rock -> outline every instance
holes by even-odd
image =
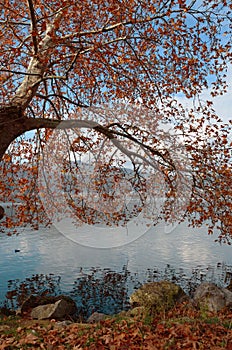
[[[103,320],[107,317],[107,315],[103,313],[94,312],[87,320],[87,323],[95,323],[99,322]]]
[[[63,328],[68,326],[72,324],[73,323],[69,320],[65,320],[63,321],[57,322],[55,325],[56,328]]]
[[[15,314],[16,312],[16,316],[21,316],[22,312],[21,313],[21,308],[17,308],[19,309],[16,309]]]
[[[39,299],[40,301],[40,296],[31,295],[25,299],[22,303],[20,309],[21,313],[22,313],[26,312],[32,308],[37,306],[40,305]]]
[[[121,320],[121,319],[126,320],[130,322],[134,322],[136,318],[136,320],[141,320],[145,318],[148,314],[147,310],[142,306],[137,306],[139,307],[135,307],[128,310],[123,310],[112,316],[116,319]]]
[[[144,306],[138,306],[136,307],[135,307],[130,310],[126,311],[126,316],[131,317],[141,317],[145,315],[146,315],[147,312]]]
[[[31,309],[41,305],[52,304],[56,303],[57,301],[62,299],[69,303],[70,304],[76,309],[76,304],[73,299],[68,296],[63,295],[55,296],[50,296],[44,295],[46,296],[34,295],[30,295],[29,297],[25,299],[21,305],[21,313],[27,312],[31,310]]]
[[[3,207],[1,205],[0,208],[0,220],[4,217],[5,213],[5,211]]]
[[[141,306],[145,308],[148,312],[153,314],[162,311],[167,310],[173,307],[176,302],[180,302],[187,299],[187,296],[180,286],[168,281],[162,281],[158,282],[154,282],[145,284],[130,296],[130,302],[133,307]]]
[[[32,309],[31,313],[31,317],[34,319],[42,320],[43,319],[51,319],[49,318],[56,319],[61,319],[69,316],[70,315],[74,314],[76,310],[76,307],[74,308],[73,304],[63,299],[59,300],[53,304],[40,305]]]
[[[16,315],[16,311],[6,308],[8,307],[2,306],[4,307],[0,307],[0,315],[9,316]]]
[[[208,310],[206,311],[211,311],[216,312],[220,310],[225,307],[229,307],[232,308],[232,292],[225,288],[221,288],[212,283],[206,282],[205,282],[198,286],[194,293],[193,298],[194,301],[200,309],[201,308]]]
[[[70,297],[62,295],[58,296],[39,296],[31,295],[22,303],[21,308],[21,312],[22,314],[31,310],[32,308],[31,314],[32,318],[41,319],[51,318],[58,319],[62,319],[66,316],[73,315],[77,310],[76,304]]]
[[[225,288],[232,292],[232,281],[231,279],[230,284]]]

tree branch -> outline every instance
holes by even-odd
[[[42,75],[40,74],[33,73],[18,71],[11,70],[9,69],[1,68],[0,71],[3,72],[7,72],[9,73],[21,75],[34,76],[40,77]]]
[[[113,24],[106,27],[107,26],[104,26],[99,29],[92,30],[83,32],[76,33],[72,33],[67,35],[60,38],[61,40],[65,40],[70,39],[76,36],[80,37],[92,35],[109,32],[121,26],[124,27],[135,24],[139,24],[151,22],[156,19],[163,19],[166,15],[166,13],[162,14],[164,15],[157,15],[138,20],[124,21]]]
[[[111,140],[115,147],[119,149],[122,153],[126,155],[130,158],[132,157],[136,157],[140,159],[149,165],[156,169],[156,167],[152,161],[152,156],[157,156],[163,161],[162,165],[167,167],[171,171],[175,171],[175,167],[173,163],[171,158],[167,154],[167,159],[160,151],[156,150],[150,146],[143,143],[128,133],[123,133],[114,130],[110,130],[109,127],[105,127],[94,121],[88,120],[74,120],[62,120],[64,121],[48,119],[40,118],[33,119],[31,118],[27,118],[27,124],[26,122],[27,129],[26,131],[43,128],[57,129],[64,130],[70,128],[79,128],[92,129],[98,132],[103,135],[108,139]],[[125,148],[122,144],[117,138],[117,136],[124,137],[124,139],[130,140],[143,149],[147,155],[149,159],[142,155],[130,150]],[[146,151],[150,152],[149,156]]]
[[[36,18],[33,4],[32,0],[28,0],[29,9],[30,11],[31,23],[32,31],[31,36],[32,34],[32,39],[34,48],[34,52],[37,56],[38,52],[37,37],[37,32]]]

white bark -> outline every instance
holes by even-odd
[[[55,34],[55,27],[54,23],[62,16],[62,9],[56,15],[53,22],[47,24],[47,28],[44,37],[38,44],[38,53],[33,55],[30,60],[27,70],[27,74],[18,88],[14,96],[11,101],[11,104],[14,105],[20,106],[23,111],[27,106],[28,106],[32,99],[35,95],[40,83],[43,79],[44,72],[46,71],[47,64],[51,55],[52,50],[48,50],[54,45],[52,39]]]

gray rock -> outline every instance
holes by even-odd
[[[87,323],[95,323],[99,322],[103,320],[107,317],[107,315],[103,313],[94,312],[87,320]]]
[[[75,313],[76,311],[76,304],[74,307],[74,304],[64,299],[61,299],[52,304],[41,305],[36,307],[32,309],[31,313],[31,317],[34,319],[40,319],[38,320],[54,318],[55,319],[62,319],[66,317]]]
[[[230,284],[225,288],[232,292],[232,281],[231,279]]]
[[[208,310],[206,311],[211,311],[216,312],[220,310],[225,307],[227,307],[232,308],[232,292],[225,288],[221,288],[212,283],[206,282],[205,282],[196,288],[193,298],[194,302],[201,308]]]
[[[187,296],[181,287],[171,282],[167,281],[162,281],[158,282],[154,282],[145,284],[135,292],[131,295],[130,300],[132,307],[136,307],[141,306],[145,308],[148,312],[154,314],[154,313],[170,309],[174,306],[176,302],[180,302],[187,299]]]
[[[21,305],[21,313],[27,312],[31,310],[31,309],[41,305],[52,304],[56,303],[57,301],[62,299],[69,303],[73,305],[73,308],[76,308],[76,304],[73,299],[68,296],[63,295],[55,296],[31,295],[25,299]]]
[[[55,325],[55,327],[59,328],[63,328],[68,326],[73,323],[69,320],[65,320],[63,321],[57,322]]]
[[[22,303],[20,309],[22,314],[23,313],[26,312],[32,308],[38,306],[38,305],[42,305],[44,303],[40,303],[41,297],[38,298],[38,296],[32,295],[28,296]],[[50,302],[51,304],[51,301]]]

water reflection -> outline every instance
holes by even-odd
[[[4,302],[4,306],[11,309],[20,306],[25,299],[32,294],[41,296],[66,294],[72,297],[75,301],[78,309],[77,315],[77,320],[85,321],[93,312],[102,312],[106,314],[114,314],[129,308],[129,298],[133,291],[146,282],[158,281],[163,279],[171,281],[180,285],[187,294],[191,296],[197,285],[203,281],[209,280],[222,286],[229,284],[232,274],[232,268],[224,265],[218,264],[217,269],[211,268],[202,269],[197,268],[193,270],[191,276],[187,275],[183,269],[176,269],[168,265],[162,270],[156,269],[147,269],[143,275],[136,273],[132,273],[128,270],[127,266],[123,266],[122,270],[117,272],[107,268],[92,268],[87,270],[81,268],[78,275],[76,275],[70,290],[65,292],[60,288],[61,280],[60,276],[37,274],[23,280],[11,280],[8,284],[8,291]]]
[[[151,278],[147,274],[150,268],[153,274],[156,269],[165,273],[165,267],[170,266],[176,271],[182,271],[183,279],[187,280],[187,276],[191,276],[195,269],[206,275],[208,279],[214,278],[213,273],[220,266],[232,266],[231,246],[221,245],[214,242],[215,237],[207,236],[206,228],[196,229],[190,228],[184,223],[169,231],[162,223],[151,229],[144,235],[137,240],[121,247],[106,249],[98,249],[85,247],[75,243],[65,237],[53,228],[45,228],[38,231],[32,231],[28,228],[22,229],[20,235],[8,237],[2,233],[0,237],[0,300],[3,300],[7,290],[8,280],[22,280],[35,274],[53,274],[61,277],[60,286],[63,291],[71,292],[74,281],[81,277],[81,273],[88,274],[92,267],[102,269],[107,268],[117,272],[122,271],[124,265],[130,273],[137,274],[138,280],[143,281],[145,276]],[[222,272],[220,278],[225,279]],[[84,268],[80,273],[80,267]]]

